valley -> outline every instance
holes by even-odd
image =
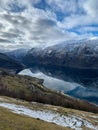
[[[82,130],[88,129],[97,130],[98,128],[97,120],[98,116],[98,76],[98,72],[96,64],[98,64],[91,61],[95,64],[88,66],[89,62],[89,58],[93,55],[97,59],[97,52],[91,53],[97,44],[94,40],[89,46],[86,41],[81,49],[78,53],[78,49],[75,48],[79,47],[82,43],[78,45],[72,43],[68,45],[62,43],[61,50],[58,49],[59,45],[55,46],[48,47],[43,49],[41,48],[34,48],[28,51],[24,50],[24,51],[17,50],[7,53],[0,53],[0,96],[1,94],[0,101],[0,109],[3,113],[0,113],[4,115],[4,113],[8,114],[8,118],[21,116],[21,119],[26,120],[28,117],[31,123],[32,119],[34,122],[39,122],[40,125],[44,125],[46,130],[46,124],[52,127],[52,129],[59,129],[63,130],[63,126],[67,130],[73,129],[78,130]],[[77,58],[81,54],[83,59],[77,60],[79,64],[73,64],[71,58]],[[5,130],[13,126],[9,126],[8,120],[7,122],[8,124],[5,123],[6,117],[2,118],[5,124]],[[28,126],[28,121],[26,125],[20,127],[23,129]],[[1,129],[4,128],[4,124],[0,124]],[[37,127],[37,130],[42,130],[41,127]],[[33,125],[29,124],[30,126],[35,127],[35,123]],[[91,49],[90,47],[94,42],[94,45]],[[71,48],[72,45],[76,46],[72,49]],[[62,60],[66,60],[66,65]],[[81,62],[88,64],[80,64]],[[15,130],[19,128],[16,126]],[[20,123],[16,120],[17,124]],[[66,54],[69,56],[66,58]],[[65,51],[67,47],[67,52]],[[70,63],[69,61],[70,58]]]
[[[0,0],[0,130],[98,130],[98,0]]]

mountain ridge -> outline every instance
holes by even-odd
[[[32,48],[26,55],[23,59],[23,63],[29,66],[29,65],[32,66],[34,64],[38,64],[51,65],[55,65],[63,67],[75,68],[84,69],[98,69],[98,40],[88,40],[84,41],[79,41],[68,43],[64,42],[66,43],[59,44],[52,46],[44,48]]]
[[[1,53],[0,54],[0,68],[8,70],[13,73],[17,73],[18,72],[24,68],[24,66],[17,61],[11,58],[5,54]]]

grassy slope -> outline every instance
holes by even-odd
[[[64,128],[56,125],[52,123],[48,123],[40,120],[38,119],[29,118],[29,117],[21,115],[15,114],[4,108],[0,108],[0,130],[71,130],[68,128]],[[89,112],[80,111],[72,109],[65,108],[61,107],[51,106],[53,105],[48,105],[33,103],[28,102],[24,101],[11,98],[2,96],[0,96],[0,102],[12,103],[20,105],[26,106],[31,109],[34,108],[32,109],[39,110],[50,110],[67,116],[69,114],[75,115],[81,118],[81,117],[91,122],[95,125],[98,125],[98,122],[96,118],[93,117],[97,116],[98,118],[98,114],[89,113]],[[87,128],[82,128],[85,130],[90,130]]]
[[[49,123],[36,119],[31,118],[24,116],[16,114],[13,113],[6,109],[2,108],[0,108],[0,130],[71,130],[69,129],[55,125],[56,124]]]
[[[92,105],[88,103],[78,100],[77,100],[66,95],[64,95],[55,91],[53,91],[47,88],[42,85],[42,80],[40,80],[36,78],[32,78],[27,76],[23,76],[15,75],[3,74],[5,75],[0,75],[0,95],[4,95],[16,98],[18,98],[29,101],[35,101],[48,104],[57,105],[65,107],[77,109],[82,110],[89,111],[93,112],[98,113],[98,107],[94,105]]]

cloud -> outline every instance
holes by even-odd
[[[96,27],[88,26],[83,26],[85,27],[80,27],[78,30],[79,32],[83,34],[85,32],[90,32],[88,33],[93,32],[98,32],[98,27],[94,26]]]
[[[72,1],[74,0],[47,0],[47,2],[52,8],[53,9],[57,11],[58,11],[66,13],[75,13],[77,9],[77,1],[76,0]]]
[[[3,43],[10,43],[10,40],[0,38],[0,42]]]
[[[0,22],[0,29],[3,29],[3,26]]]
[[[44,0],[44,5],[42,0],[1,0],[0,3],[0,36],[1,42],[0,40],[0,45],[8,46],[9,48],[10,49],[16,47],[14,48],[21,47],[25,47],[44,46],[48,46],[52,45],[68,40],[79,39],[86,38],[95,36],[94,30],[95,31],[97,36],[98,29],[97,31],[98,21],[98,17],[97,19],[98,12],[97,3],[96,5],[97,0],[93,1],[93,0],[82,0],[53,0]],[[37,4],[42,4],[47,8],[38,8]],[[97,26],[92,26],[95,25]]]
[[[84,4],[84,8],[88,15],[92,16],[93,17],[98,17],[98,3],[97,5],[98,1],[98,0],[86,0],[86,2]]]
[[[0,0],[0,7],[1,11],[2,9],[10,12],[11,11],[15,12],[13,13],[20,12],[24,11],[24,10],[29,8],[33,6],[31,5],[33,5],[39,2],[41,0]]]

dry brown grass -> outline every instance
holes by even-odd
[[[48,123],[44,121],[42,121],[38,119],[30,118],[26,116],[15,114],[4,108],[0,108],[0,130],[71,130],[68,128],[66,128],[58,126],[52,123]],[[14,99],[15,98],[4,97],[6,96],[0,96],[0,102],[11,103],[17,104],[18,105],[22,105],[27,107],[31,109],[38,110],[49,110],[55,112],[53,113],[58,113],[62,115],[68,116],[69,115],[73,115],[77,117],[81,118],[88,121],[92,123],[93,125],[98,126],[98,120],[97,122],[98,118],[98,114],[96,114],[88,112],[82,111],[66,108],[61,107],[57,106],[48,105],[37,103],[31,103],[26,101]],[[83,130],[92,130],[88,128],[87,128],[83,128]],[[95,118],[96,116],[97,118]]]
[[[31,118],[21,115],[15,114],[6,109],[2,108],[0,108],[0,130],[70,130],[69,128],[65,128],[60,126],[58,126],[52,123],[48,123],[40,120],[38,119]]]

